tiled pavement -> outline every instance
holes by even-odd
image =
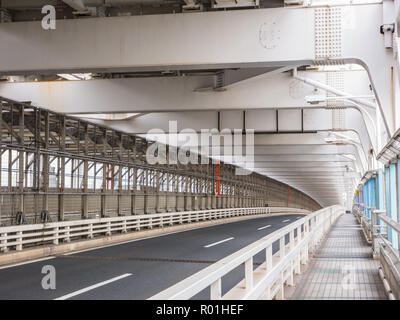
[[[368,300],[386,299],[384,288],[378,273],[379,261],[373,260],[371,246],[367,243],[362,232],[361,228],[356,219],[352,214],[344,214],[338,220],[327,235],[309,263],[308,268],[299,280],[293,293],[290,299],[309,300],[355,300],[359,299]]]

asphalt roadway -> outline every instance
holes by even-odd
[[[0,300],[17,299],[43,299],[47,300],[58,299],[64,300],[71,299],[96,300],[131,299],[146,299],[208,266],[303,216],[301,215],[280,215],[258,218],[229,223],[150,238],[58,256],[18,265],[4,267],[0,267]],[[226,292],[242,279],[244,274],[244,265],[226,275],[222,280],[222,292]],[[42,273],[42,269],[45,265],[54,267],[55,273],[55,289],[43,289],[42,281],[46,274]],[[261,253],[254,258],[255,267],[265,260],[265,253]],[[209,290],[205,290],[194,297],[194,299],[209,299]],[[279,243],[274,243],[274,253],[279,247]]]

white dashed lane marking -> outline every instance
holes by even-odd
[[[65,300],[70,298],[81,294],[97,288],[108,284],[114,282],[132,275],[131,273],[127,273],[99,283],[82,289],[71,293],[60,297],[55,299],[56,300]]]
[[[204,248],[207,248],[220,244],[231,240],[235,238],[232,237],[230,238],[228,238],[214,243],[204,246]]]

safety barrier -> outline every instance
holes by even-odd
[[[380,260],[379,274],[383,282],[387,295],[390,300],[400,300],[400,261],[399,250],[395,249],[390,241],[387,240],[388,227],[390,227],[392,232],[400,234],[400,224],[387,216],[385,211],[365,206],[365,205],[361,203],[357,205],[367,209],[371,212],[371,218],[367,217],[363,211],[357,207],[352,208],[355,216],[356,216],[362,227],[364,234],[371,239],[374,256]]]
[[[170,226],[177,224],[205,221],[215,219],[221,219],[241,216],[274,213],[307,213],[308,211],[300,209],[272,207],[255,207],[253,208],[236,208],[168,213],[126,216],[69,221],[2,227],[0,229],[0,251],[5,252],[12,250],[21,251],[24,247],[51,244],[57,245],[60,242],[69,242],[73,240],[85,238],[92,238],[96,236],[110,236],[116,233],[126,233],[132,231],[138,231],[144,228],[153,229],[151,228]]]
[[[294,273],[301,273],[300,264],[304,264],[308,261],[309,253],[314,251],[319,242],[335,220],[345,211],[341,206],[332,206],[315,212],[288,225],[253,243],[178,283],[150,298],[154,300],[170,300],[189,299],[209,287],[211,299],[261,299],[284,298],[284,284],[294,285]],[[225,294],[222,294],[222,278],[244,263],[245,269],[245,276],[243,280]],[[264,250],[267,258],[260,266],[253,270],[255,256]],[[273,246],[274,242],[279,242],[279,250],[273,255]],[[288,235],[289,243],[285,242]]]

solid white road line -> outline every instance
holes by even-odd
[[[0,270],[10,268],[15,267],[32,263],[48,260],[56,258],[53,256],[49,257],[48,257],[32,260],[28,261],[14,264],[10,265],[8,265],[0,267]]]
[[[122,275],[99,283],[82,289],[71,293],[60,297],[53,300],[65,300],[70,298],[81,294],[94,289],[108,284],[119,280],[132,275],[131,273],[127,273]]]
[[[235,238],[233,237],[229,238],[213,243],[205,246],[203,247],[206,248],[207,248],[220,244],[231,240]]]
[[[261,227],[256,230],[262,230],[266,228],[271,227],[271,225],[266,225],[268,226]]]
[[[291,220],[289,219],[285,220],[281,222],[289,222]]]

